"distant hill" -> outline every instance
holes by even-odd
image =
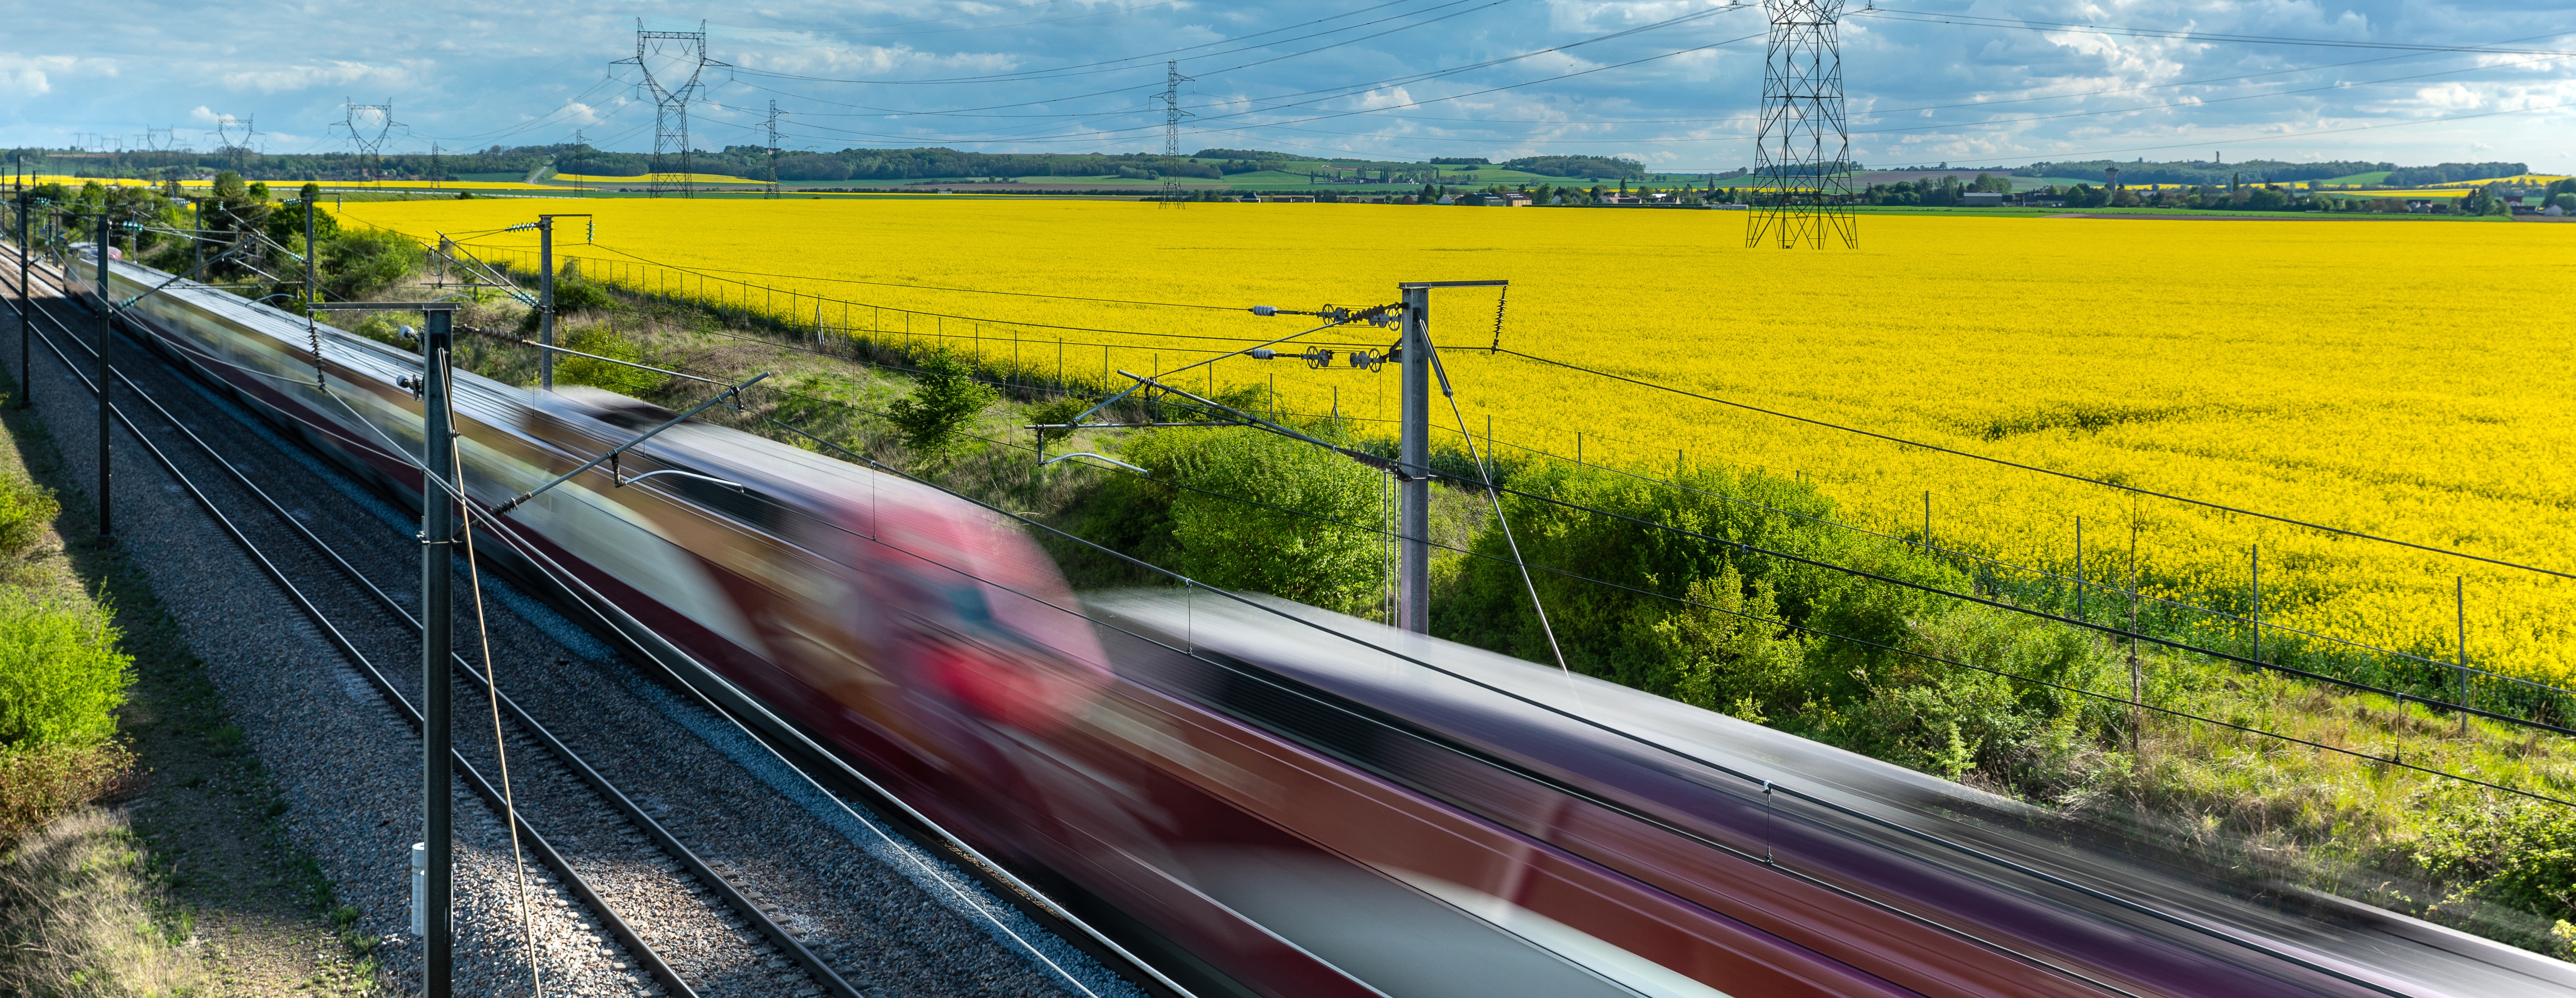
[[[1254,149],[1208,148],[1180,161],[1146,153],[988,153],[931,147],[782,153],[774,159],[778,179],[792,183],[890,186],[924,180],[973,182],[985,178],[1079,178],[1144,181],[1174,176],[1224,182],[1246,174],[1360,174],[1450,181],[1452,173],[1481,174],[1484,182],[1520,182],[1534,177],[1592,182],[1639,181],[1654,175],[1641,161],[1613,156],[1571,155],[1526,156],[1491,164],[1485,157],[1457,156],[1415,161],[1320,156]],[[137,151],[102,153],[31,150],[30,166],[77,175],[153,179],[202,177],[220,169],[240,169],[247,180],[346,180],[368,175],[392,180],[458,179],[471,176],[516,178],[549,169],[564,175],[632,177],[652,170],[652,156],[574,144],[475,149],[438,155],[392,154],[368,162],[348,153],[282,155]],[[2411,186],[2511,177],[2530,172],[2523,162],[2451,163],[2411,167],[2356,161],[2298,163],[2274,160],[2161,162],[2092,160],[2034,163],[2024,167],[1922,168],[1907,172],[2001,175],[2101,183],[2108,169],[2118,169],[2120,182],[2135,184],[2224,184],[2240,179],[2250,182],[2336,181]],[[764,146],[734,146],[692,152],[687,167],[691,172],[765,179],[773,161]]]
[[[2121,184],[2225,184],[2238,177],[2249,182],[2287,182],[2330,179],[2368,172],[2397,170],[2393,164],[2350,161],[2292,163],[2272,160],[2251,160],[2239,162],[2201,161],[2156,162],[2095,160],[2036,163],[2010,171],[2014,176],[2080,178],[2099,183],[2110,169],[2117,168]]]
[[[2427,167],[2407,167],[2393,170],[2381,183],[2399,186],[2416,186],[2520,176],[2529,172],[2527,164],[2516,162],[2489,162],[2485,163],[2444,163]]]
[[[1516,158],[1501,164],[1505,168],[1544,176],[1613,179],[1642,179],[1646,172],[1644,163],[1622,158],[1574,155],[1554,155]]]

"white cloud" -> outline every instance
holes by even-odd
[[[112,77],[116,75],[117,65],[113,60],[60,55],[43,55],[31,56],[14,53],[0,53],[0,96],[34,97],[52,92],[52,76],[58,74],[91,73]]]
[[[1202,122],[1185,143],[1394,157],[1630,152],[1680,169],[1745,163],[1763,78],[1760,4],[1561,53],[1440,73],[1723,6],[1727,0],[1529,0],[1488,10],[1372,8],[1373,0],[1295,6],[1094,0],[1021,11],[1024,0],[770,0],[707,26],[717,57],[751,71],[707,72],[701,126],[715,143],[754,140],[768,99],[792,115],[799,144],[1118,152],[1161,147],[1161,115],[1148,104],[1170,57],[1198,81],[1186,99]],[[2576,102],[2576,62],[2491,53],[2409,54],[2022,29],[2021,19],[2247,35],[2468,46],[2562,30],[2563,10],[2487,0],[2159,0],[1973,0],[1974,20],[1911,21],[1846,7],[1842,53],[1856,156],[1866,162],[2048,159],[2188,143],[2161,156],[2298,156],[2297,150],[2412,162],[2460,160],[2480,141],[2497,157],[2567,170],[2562,111],[2317,135],[2326,130]],[[524,0],[449,0],[428,43],[410,12],[346,0],[300,4],[295,48],[279,49],[273,22],[245,21],[223,8],[145,0],[126,39],[84,33],[79,10],[41,4],[12,12],[12,38],[47,38],[44,54],[0,53],[0,144],[182,121],[208,129],[225,113],[338,146],[343,100],[393,100],[402,123],[387,147],[564,141],[579,127],[604,148],[649,148],[652,104],[631,105],[633,67],[608,68],[635,53],[632,15],[596,6],[564,8],[530,29]],[[1002,80],[901,86],[836,82],[983,76]],[[697,18],[663,17],[653,28],[695,30]],[[2301,137],[2236,146],[2230,140],[2287,133]]]
[[[279,67],[225,73],[220,77],[226,87],[236,90],[255,89],[266,94],[309,89],[319,85],[344,85],[365,82],[392,88],[403,88],[412,81],[411,67],[391,66],[375,66],[353,61],[335,61],[324,64]]]

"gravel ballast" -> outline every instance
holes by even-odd
[[[494,671],[502,689],[864,994],[874,995],[1139,994],[1135,987],[989,895],[860,805],[820,790],[720,716],[652,681],[588,633],[488,573],[481,578]],[[380,939],[385,979],[410,988],[419,980],[419,945],[407,933],[409,851],[420,824],[417,736],[372,685],[121,426],[115,433],[115,533],[144,569],[287,801],[289,832],[316,857],[365,932]],[[820,994],[811,979],[505,717],[517,806],[692,987],[707,995]],[[419,564],[416,521],[222,396],[120,336],[117,366],[394,599],[416,607]],[[404,695],[417,702],[421,674],[417,631],[387,613],[144,403],[120,385],[118,405]],[[457,993],[528,994],[532,985],[508,834],[498,812],[456,785]],[[547,993],[621,996],[662,990],[533,855],[525,864],[539,973]],[[78,481],[95,482],[95,397],[38,342],[32,391]],[[480,689],[455,682],[455,744],[487,778],[498,780],[492,714]],[[455,643],[469,661],[481,661],[472,598],[460,563]],[[88,336],[96,320],[55,302],[52,313]],[[96,363],[39,321],[87,372]]]

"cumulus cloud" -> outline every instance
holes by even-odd
[[[692,126],[714,143],[758,141],[767,100],[792,113],[801,145],[914,144],[1037,151],[1160,149],[1164,60],[1180,59],[1185,107],[1200,115],[1186,144],[1385,157],[1623,152],[1683,170],[1747,163],[1763,81],[1763,8],[1724,0],[1527,0],[1496,6],[1374,8],[1375,0],[1326,0],[1301,7],[1087,2],[1024,10],[1018,0],[773,0],[707,25],[713,55],[739,69],[708,71]],[[1842,54],[1855,157],[1870,163],[1979,159],[1980,165],[2188,143],[2171,154],[2202,156],[2233,141],[2299,135],[2244,150],[2428,162],[2463,158],[2472,140],[2539,167],[2566,148],[2565,110],[2430,124],[2437,119],[2576,102],[2576,62],[2501,52],[2400,53],[2073,30],[2050,22],[2359,42],[2472,45],[2563,30],[2561,10],[2462,0],[2166,0],[1978,0],[1939,6],[1977,14],[1928,20],[1846,5]],[[567,7],[531,30],[523,1],[450,0],[432,39],[379,4],[318,0],[300,9],[295,47],[280,49],[273,28],[217,7],[158,4],[136,20],[155,59],[139,63],[83,27],[77,10],[39,5],[13,14],[13,38],[48,38],[46,53],[0,55],[0,143],[182,120],[210,128],[221,113],[343,144],[341,100],[393,100],[404,123],[387,147],[569,141],[576,127],[606,149],[650,147],[652,102],[634,103],[634,19],[609,8]],[[1507,58],[1698,13],[1709,16],[1528,59]],[[661,18],[653,29],[696,30],[698,21]]]
[[[26,55],[0,52],[0,96],[34,97],[52,92],[52,77],[57,74],[87,73],[114,77],[118,68],[113,60],[65,55]]]
[[[227,88],[235,90],[256,90],[267,93],[303,90],[324,85],[336,86],[365,82],[384,87],[400,88],[408,84],[411,75],[406,67],[373,65],[351,61],[334,61],[328,63],[275,67],[225,73],[219,78]]]

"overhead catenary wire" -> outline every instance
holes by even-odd
[[[1548,365],[1694,399],[1902,445],[2054,477],[2095,485],[2134,495],[2163,499],[2218,511],[2247,516],[2318,531],[2563,578],[2576,579],[2576,573],[2541,567],[2415,542],[2381,536],[2134,486],[1877,432],[1745,403],[1506,348],[1493,351]]]
[[[351,661],[408,723],[417,728],[426,723],[420,710],[402,695],[363,652],[248,538],[215,501],[180,471],[174,461],[119,407],[113,407],[114,418],[250,557]],[[687,998],[697,994],[635,930],[550,843],[521,817],[519,830],[548,865],[561,872],[568,887],[599,916],[604,927],[634,954],[645,970],[673,994]],[[126,383],[132,395],[142,399],[281,516],[303,528],[203,440],[176,419],[120,369],[110,368],[109,375]],[[484,800],[498,805],[501,793],[460,753],[452,755],[456,774]],[[95,384],[49,334],[38,330],[33,333],[75,378],[96,392]],[[22,312],[19,319],[32,328],[32,317]],[[77,348],[89,349],[75,336],[69,337]],[[68,334],[70,329],[54,318],[56,326]]]
[[[1654,753],[1673,756],[1769,789],[1775,782],[1566,708],[1542,701],[1324,624],[1166,570],[1039,521],[900,472],[895,472],[1018,522],[1070,540],[1176,580],[1195,591],[1199,589],[1296,626],[1376,652],[1636,744]],[[2278,958],[2306,969],[2395,998],[2407,997],[2381,984],[2191,919],[2180,917],[1964,843],[1954,841],[1784,785],[1780,791],[1809,804],[2026,876],[2034,878],[2220,941]],[[2120,994],[2130,993],[2043,959],[2011,950],[1961,930],[1844,889],[1843,893],[2025,961]],[[1090,616],[991,580],[978,580],[1047,606],[1091,620]],[[1751,855],[1665,823],[1645,819],[1659,826],[1749,860]],[[1194,649],[1176,648],[1125,628],[1117,628],[1181,654],[1208,660]],[[813,439],[883,469],[882,463],[813,437]],[[1821,879],[1803,878],[1822,885]]]
[[[2368,41],[2214,32],[2186,29],[2164,29],[2036,20],[1909,10],[1873,5],[1864,10],[1846,12],[1845,16],[1922,23],[1947,23],[2046,32],[2073,32],[2133,37],[2251,44],[2477,54],[2576,56],[2576,51],[2558,50],[2512,49],[2481,45],[2451,45]]]
[[[1991,460],[2010,466],[2027,470],[2043,471],[2052,474],[2059,474],[2063,477],[2073,478],[2095,484],[2099,484],[2111,487],[2179,501],[2207,506],[2211,508],[2231,512],[2242,513],[2263,518],[2276,520],[2288,524],[2302,527],[2347,533],[2358,538],[2374,540],[2388,540],[2373,535],[2363,534],[2357,532],[2341,531],[2337,528],[2326,527],[2321,525],[2313,524],[2284,517],[2280,517],[2207,502],[2186,497],[2163,493],[2149,492],[2133,486],[2119,485],[2098,480],[2055,472],[2007,461],[1989,458],[1962,451],[1951,450],[1900,438],[1877,434],[1869,434],[1893,442],[1913,446],[1923,447],[1928,449],[1945,450],[1956,455],[1972,457],[1982,460]],[[2422,658],[2401,652],[2395,652],[2335,637],[2303,631],[2296,631],[2302,635],[2327,640],[2360,648],[2366,648],[2377,653],[2386,654],[2402,658]],[[1811,420],[1801,417],[1752,406],[1743,406],[1758,412],[1811,422],[1831,428],[1863,433],[1869,432],[1820,421]],[[1592,373],[1613,377],[1621,377],[1614,375],[1609,375],[1605,372],[1593,371],[1587,368],[1581,368],[1542,358],[1512,350],[1498,348],[1498,340],[1496,346],[1491,348],[1491,352],[1509,353],[1529,359],[1540,360]],[[2502,676],[2497,676],[2497,678],[2508,680],[2520,685],[2532,686],[2540,689],[2555,690],[2556,688],[2522,679],[2518,677]],[[1217,358],[1233,355],[1240,351],[1230,350],[1207,350],[1206,352]],[[2529,567],[2493,559],[2484,559],[2479,556],[2462,554],[2462,556],[2487,560],[2510,567],[2523,568]],[[2008,565],[2008,563],[1999,562],[1963,552],[1952,552],[1960,555],[1994,563],[1998,565]],[[2149,597],[2156,602],[2180,606],[2189,606],[2191,605],[2156,597]],[[1694,397],[1706,398],[1711,401],[1718,401],[1731,405],[1740,405],[1740,404],[1705,396],[1700,396],[1695,393],[1683,392]],[[791,348],[809,352],[822,353],[822,351],[801,345],[791,345]],[[1876,534],[1863,528],[1846,525],[1836,524],[1847,529],[1861,530],[1866,533]],[[2191,607],[2203,612],[2217,614],[2221,616],[2233,616],[2197,607]],[[625,255],[643,262],[649,262],[640,257],[635,257],[631,254],[625,254],[612,248],[611,252],[620,252],[620,255]],[[2021,571],[2040,571],[2019,566],[2009,566]],[[2405,544],[2412,547],[2424,547],[2400,541],[2389,541],[2390,543]],[[2488,670],[2480,669],[2479,672],[2492,676],[2497,675]],[[2437,549],[2425,548],[2441,553],[2461,554],[2457,552],[2441,551]],[[2053,574],[2041,570],[2040,574],[2053,576]],[[2537,571],[2547,572],[2547,569],[2533,569]],[[954,338],[964,338],[961,334]],[[1254,342],[1247,338],[1244,342]],[[663,266],[667,265],[655,263],[654,265]],[[1638,381],[1640,385],[1648,382]],[[1187,365],[1193,367],[1199,365]],[[765,340],[761,342],[769,342]]]
[[[1947,659],[1905,649],[1889,647],[1862,639],[1831,633],[1800,625],[1750,615],[1720,607],[1708,606],[1683,598],[1673,597],[1667,594],[1654,593],[1625,586],[1603,580],[1587,578],[1578,574],[1545,566],[1537,566],[1538,570],[1590,583],[1611,587],[1695,606],[1699,606],[1752,620],[1756,620],[1836,640],[1850,641],[1881,648],[1907,655],[1983,671],[2005,677],[2071,691],[2088,696],[2115,699],[2120,698],[2076,688],[2068,687],[2033,678],[1970,663]],[[2275,738],[2320,748],[2326,748],[2341,754],[2367,758],[2376,758],[2364,753],[2336,746],[2315,745],[2304,740],[2274,732],[2265,731],[2214,719],[2202,717],[2153,705],[2148,706],[2161,713],[2201,722],[2215,724],[2232,729]],[[2405,764],[2405,768],[2421,771],[2433,775],[2457,779],[2487,787],[2541,800],[2564,804],[2571,803],[2544,795],[2531,792],[2445,772],[2414,764]],[[1465,549],[1450,548],[1472,556],[1483,557],[1499,561],[1503,559]],[[1251,502],[1267,506],[1257,501],[1218,493],[1210,492],[1209,494],[1244,502]],[[1303,514],[1298,511],[1290,510],[1280,507],[1272,507],[1288,513],[1311,516],[1313,514]],[[834,449],[849,453],[846,449],[833,445]],[[861,458],[873,465],[877,464],[871,459]],[[1193,491],[1208,491],[1201,489],[1193,489]],[[829,443],[816,438],[818,442]],[[810,436],[799,431],[801,435]],[[1128,557],[1121,554],[1122,559]]]
[[[809,970],[815,971],[819,980],[835,993],[850,998],[854,998],[858,993],[815,957],[783,929],[779,928],[728,883],[711,871],[706,869],[674,839],[670,839],[666,833],[661,833],[658,826],[652,823],[641,811],[633,809],[631,805],[625,808],[629,813],[630,820],[635,820],[646,825],[648,831],[656,833],[658,838],[664,840],[666,847],[675,849],[701,877],[717,887],[745,917],[764,926],[764,932],[768,934],[772,942],[807,964]],[[603,921],[610,923],[612,929],[619,933],[622,940],[645,960],[650,968],[659,968],[655,975],[676,994],[685,995],[694,994],[680,978],[668,971],[667,965],[661,964],[659,956],[637,938],[633,936],[631,928],[611,909],[593,894],[588,893],[589,889],[579,878],[577,873],[555,853],[531,827],[525,827],[525,820],[522,816],[521,821],[525,832],[540,853],[548,857],[548,863],[565,873],[567,880],[575,886],[577,891],[583,893],[585,901],[602,914]],[[354,578],[365,584],[390,609],[415,623],[419,623],[389,597],[362,576],[357,574],[355,568],[349,565],[335,553],[331,551],[300,522],[286,516],[285,512],[275,501],[249,482],[238,469],[234,469],[212,447],[181,424],[165,410],[159,410],[159,403],[139,386],[133,384],[132,380],[121,370],[116,370],[114,376],[125,381],[130,389],[139,397],[143,398],[161,412],[164,419],[179,429],[215,460],[218,465],[227,469],[253,493],[267,503],[271,509],[305,535],[308,541],[318,546]],[[977,911],[994,924],[995,929],[1027,950],[1033,958],[1062,975],[1077,989],[1086,994],[1094,994],[1088,987],[1058,964],[1055,960],[1036,948],[1014,930],[1002,923],[981,903],[968,896],[953,878],[936,868],[925,864],[921,867],[927,875],[946,886],[952,893],[956,893],[960,901]],[[524,538],[518,536],[510,526],[486,517],[478,521],[484,529],[493,531],[518,553],[539,565],[540,569],[571,586],[576,587],[578,592],[587,593],[590,599],[605,599],[587,588],[587,584],[563,571],[560,565],[556,565],[542,550],[537,549]],[[753,741],[761,744],[811,784],[813,777],[804,771],[803,767],[781,755],[775,747],[768,745],[767,741],[721,707],[709,702],[708,706],[730,722],[743,727],[744,732],[751,736]],[[486,798],[498,805],[502,802],[501,791],[495,789],[490,782],[482,777],[460,756],[457,761],[458,772],[481,791]],[[947,832],[917,812],[910,812],[909,806],[894,798],[883,788],[851,769],[849,772],[897,807],[904,809],[925,826],[946,836]],[[419,460],[398,444],[388,439],[383,439],[378,431],[384,453],[393,459],[405,463],[416,470],[421,470]],[[432,477],[424,478],[449,500],[470,505],[471,500],[456,488],[456,484]],[[836,794],[825,791],[825,795],[863,824],[867,824],[881,837],[888,835],[874,820],[858,814]],[[324,393],[335,400],[357,421],[371,429],[375,430],[373,422],[360,415],[341,398],[339,391],[326,389]],[[1100,940],[1113,951],[1119,953],[1150,975],[1156,975],[1159,981],[1159,974],[1104,938]],[[980,864],[989,868],[997,869],[961,841],[949,835],[948,840],[957,848],[963,850]],[[315,618],[327,632],[337,637],[338,632],[329,619],[319,616],[319,610],[312,610],[308,603],[307,609],[315,614]],[[587,766],[558,744],[556,748],[576,770],[586,770]],[[116,415],[121,424],[139,439],[143,439],[140,430],[119,410]],[[235,531],[236,540],[240,541],[257,558],[266,566],[265,556],[244,537]],[[178,474],[177,469],[146,439],[146,446],[174,475]],[[68,366],[70,361],[52,341],[51,336],[40,332],[48,347]],[[343,641],[344,649],[358,658],[359,663],[373,674],[373,667],[363,656]],[[378,674],[379,683],[389,696],[396,698],[397,704],[408,708],[389,684],[384,684]],[[1054,908],[1056,915],[1078,926],[1083,924],[1070,913]],[[533,723],[517,705],[511,705],[512,712],[524,723],[533,727]],[[454,664],[472,676],[470,663],[465,662],[461,656],[456,656]],[[898,847],[898,851],[904,852],[915,864],[923,864],[923,860],[911,850]],[[201,495],[200,500],[222,520],[219,509]],[[282,575],[276,575],[276,570],[271,565],[271,571],[283,585],[287,585],[292,594],[293,588],[290,583],[286,583]],[[605,621],[614,630],[618,629],[615,621]],[[418,715],[415,710],[411,715],[414,722],[418,723]],[[686,680],[674,675],[684,686],[688,685]],[[337,433],[330,435],[343,439],[349,439]],[[594,786],[605,786],[593,778]],[[1185,992],[1176,985],[1172,985],[1173,990]],[[613,794],[613,790],[604,789],[603,792]],[[820,783],[814,783],[817,789],[821,789]],[[496,687],[493,695],[500,696]],[[546,735],[547,740],[551,743],[551,735]],[[650,660],[651,656],[648,651],[645,656]],[[1024,885],[1020,885],[1023,891],[1028,890]],[[542,735],[542,728],[535,729]],[[1029,896],[1038,897],[1033,891]],[[1171,985],[1169,981],[1165,979],[1164,984]],[[290,414],[286,414],[291,419],[295,418]],[[501,697],[505,703],[507,698]],[[76,377],[79,372],[74,370]],[[1085,930],[1090,931],[1086,925]]]
[[[461,533],[465,548],[470,594],[473,604],[505,811],[513,854],[514,878],[534,996],[543,998],[544,988],[536,947],[533,914],[528,898],[526,869],[518,837],[515,798],[510,775],[507,747],[500,712],[500,695],[493,668],[493,660],[472,536],[473,513],[471,503],[459,503],[464,525]],[[464,495],[464,466],[457,434],[449,436],[450,465],[456,477],[452,494]],[[437,363],[431,365],[430,376],[451,379],[443,351]],[[316,338],[316,369],[322,367]],[[442,393],[442,398],[454,398],[452,389]]]
[[[1682,759],[1694,759],[1702,764],[1708,764],[1708,767],[1715,767],[1723,772],[1730,772],[1738,777],[1744,777],[1744,774],[1737,774],[1728,769],[1721,764],[1716,764],[1716,761],[1708,761],[1708,759],[1698,759],[1698,756],[1691,756],[1685,751],[1677,751],[1677,749],[1669,749],[1669,746],[1657,746],[1644,738],[1637,738],[1631,733],[1625,733],[1617,728],[1607,728],[1607,725],[1600,725],[1600,723],[1591,723],[1597,728],[1604,728],[1609,733],[1613,733],[1613,736],[1624,736],[1632,741],[1640,741],[1653,749],[1659,749],[1675,756],[1682,756]],[[1991,854],[1983,854],[1975,849],[1965,849],[1959,844],[1950,844],[1950,841],[1940,841],[1940,839],[1927,839],[1927,841],[1935,841],[1935,844],[1941,844],[1949,849],[1957,849],[1965,854],[1969,854],[1977,859],[1986,859],[1986,862],[1998,862],[2006,867],[2014,867],[2014,863],[2003,857],[1991,857]],[[2254,941],[2246,941],[2246,939],[2239,939],[2239,936],[2229,936],[2221,931],[2213,931],[2213,929],[2205,929],[2205,926],[2190,926],[2190,923],[2182,923],[2182,921],[2176,921],[2189,929],[2195,929],[2195,931],[2202,931],[2202,934],[2209,934],[2217,939],[2228,939],[2228,941],[2236,941],[2236,944],[2246,944],[2246,947],[2254,947],[2254,949],[2262,949],[2262,952],[2269,952],[2269,949],[2264,949],[2261,944],[2254,944]],[[1433,664],[1427,664],[1427,661],[1416,661],[1408,656],[1403,656],[1395,651],[1386,651],[1386,648],[1378,648],[1378,651],[1385,651],[1393,656],[1398,656],[1421,666],[1425,666],[1425,669],[1435,669],[1435,671],[1443,671],[1443,675],[1449,672]],[[1534,705],[1542,710],[1550,710],[1573,720],[1578,720],[1580,724],[1584,718],[1577,718],[1577,715],[1571,715],[1563,710],[1553,710],[1542,702],[1530,702],[1530,705]],[[1880,823],[1880,826],[1887,826],[1893,831],[1904,831],[1904,833],[1914,833],[1914,836],[1923,836],[1919,831],[1911,831],[1911,828],[1901,828],[1885,821],[1875,821],[1875,823]],[[2134,903],[2128,903],[2131,908],[2135,908],[2142,913],[2148,913],[2148,916],[2161,916],[2161,918],[2169,918],[2169,921],[2175,921],[2171,916],[2163,916],[2155,911],[2146,911],[2146,908],[2140,908]],[[2054,880],[2043,872],[2032,872],[2032,869],[2020,869],[2020,872],[2025,872],[2025,875],[2035,875],[2035,877],[2043,877],[2043,880]],[[1827,800],[1814,800],[1815,805],[1821,805],[1821,808],[1837,808],[1837,806]],[[1213,585],[1207,587],[1217,594],[1226,594],[1227,597],[1233,597],[1241,602],[1245,602],[1241,597],[1234,597],[1234,594],[1228,594],[1222,589],[1213,589]],[[1260,607],[1260,604],[1252,604],[1252,602],[1246,602],[1259,610],[1269,610],[1275,615],[1281,615],[1274,607]],[[2122,898],[2112,898],[2112,895],[2101,895],[2106,900],[2112,900],[2112,903],[2126,903]],[[1867,815],[1860,815],[1860,813],[1852,813],[1852,818],[1857,818],[1857,821],[1870,821]],[[2298,957],[2293,957],[2293,954],[2280,954],[2281,959],[2290,959],[2290,962],[2298,962]],[[1309,628],[1315,628],[1318,630],[1324,630],[1324,633],[1333,633],[1329,628],[1316,628],[1315,622],[1309,622]],[[1504,689],[1494,689],[1494,692],[1501,692],[1509,697],[1511,693]],[[2087,890],[2087,887],[2081,887],[2081,885],[2069,885],[2069,887],[2076,887],[2076,890]],[[1476,679],[1468,679],[1468,676],[1461,676],[1461,679],[1466,679],[1466,682],[1476,682]],[[1348,635],[1341,635],[1346,640],[1356,640]],[[1486,689],[1493,689],[1487,684],[1479,684],[1479,687],[1486,687]],[[1283,617],[1288,617],[1288,620],[1296,620],[1296,617],[1291,617],[1291,615],[1283,615]],[[1028,517],[1015,517],[1015,520],[1028,520]],[[1515,697],[1515,700],[1528,700],[1528,697]],[[1365,643],[1365,640],[1359,640],[1365,646],[1370,646],[1370,643]],[[1002,512],[1002,509],[994,509],[994,512]],[[2331,972],[2331,970],[2321,970],[2321,972]],[[1038,527],[1043,527],[1043,525],[1038,525]],[[1795,790],[1790,790],[1790,792],[1795,792]],[[1842,808],[1842,810],[1847,810],[1847,808]],[[2099,895],[2099,893],[2094,893],[2094,895]],[[1036,525],[1035,521],[1032,525]]]

